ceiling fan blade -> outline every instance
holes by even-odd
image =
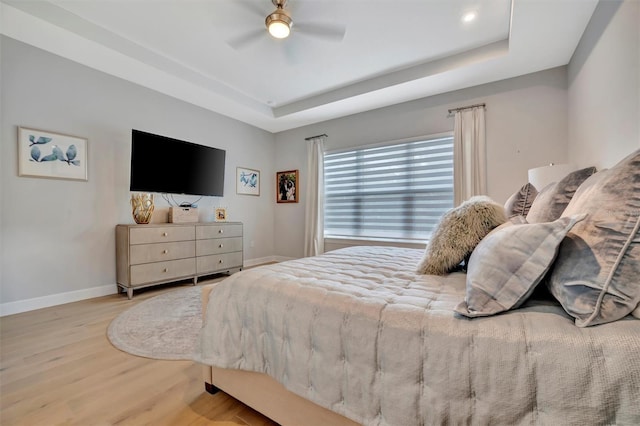
[[[281,50],[284,58],[288,65],[294,66],[298,65],[304,61],[305,51],[303,44],[299,43],[294,39],[290,40],[286,40],[286,42],[281,44]]]
[[[254,0],[232,0],[231,3],[238,6],[256,16],[263,19],[269,12],[267,9],[274,9],[271,7],[271,3],[269,3],[269,7],[265,8],[263,2],[257,2]]]
[[[227,40],[227,44],[231,47],[236,50],[241,49],[245,47],[258,41],[266,35],[266,29],[257,29],[245,33]]]
[[[294,31],[298,31],[302,34],[312,36],[321,37],[328,40],[338,42],[343,40],[347,28],[344,25],[334,24],[307,23],[307,22],[298,23],[294,21]]]

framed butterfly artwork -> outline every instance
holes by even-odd
[[[18,176],[77,180],[88,181],[87,154],[88,140],[85,138],[23,127],[18,127]]]

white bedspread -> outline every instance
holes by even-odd
[[[512,424],[640,424],[640,321],[628,317],[616,323],[578,329],[560,306],[550,302],[528,303],[523,308],[493,317],[468,319],[456,316],[452,309],[464,298],[465,274],[457,273],[444,277],[414,275],[414,271],[423,251],[383,247],[353,247],[319,256],[246,270],[233,275],[212,290],[201,337],[199,361],[209,365],[267,373],[293,392],[365,425]]]

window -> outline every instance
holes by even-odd
[[[453,207],[453,135],[433,137],[426,137],[416,140],[339,152],[325,153],[324,159],[325,187],[324,237],[420,240],[426,240],[444,212]]]

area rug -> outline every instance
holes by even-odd
[[[130,354],[148,358],[167,360],[192,360],[202,322],[201,294],[202,286],[195,286],[172,291],[141,302],[118,315],[110,324],[107,331],[108,338],[115,347]]]

